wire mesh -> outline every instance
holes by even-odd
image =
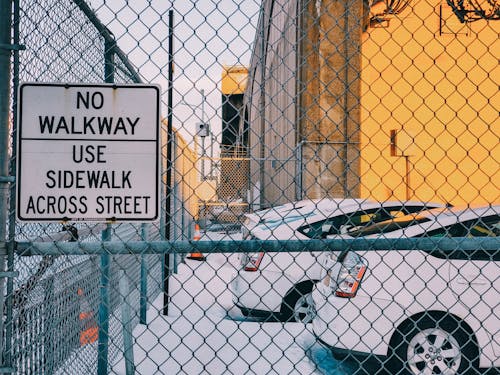
[[[160,84],[160,218],[150,222],[92,222],[70,217],[63,221],[23,221],[18,219],[16,182],[0,175],[0,184],[10,184],[6,229],[7,260],[4,312],[4,336],[0,371],[21,374],[249,374],[459,374],[496,373],[500,364],[499,308],[499,134],[498,0],[409,0],[399,1],[263,0],[175,1],[69,0],[15,0],[7,17],[13,20],[10,45],[0,45],[10,56],[10,73],[0,81],[12,95],[6,126],[9,143],[7,155],[11,175],[16,175],[19,96],[16,91],[23,82],[76,84]]]

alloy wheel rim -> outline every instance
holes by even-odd
[[[312,293],[310,293],[301,296],[296,302],[294,308],[294,318],[296,322],[306,323],[310,323],[313,319],[314,315],[312,304]]]
[[[461,353],[460,346],[456,339],[449,333],[441,329],[436,328],[432,328],[421,331],[413,337],[409,344],[407,352],[408,364],[412,373],[416,375],[432,375],[436,374],[449,375],[453,375],[457,374],[461,361]]]

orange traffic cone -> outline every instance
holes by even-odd
[[[81,311],[79,314],[79,318],[81,326],[80,337],[80,345],[83,346],[93,343],[97,341],[98,335],[98,327],[95,321],[94,314],[84,294],[83,289],[78,288],[77,293],[80,298],[80,305]]]
[[[191,253],[186,257],[189,259],[195,260],[202,261],[206,259],[204,255],[203,254],[198,252],[193,252],[195,253]],[[195,224],[195,229],[193,237],[194,242],[195,241],[197,241],[201,239],[201,235],[200,228],[198,224]]]

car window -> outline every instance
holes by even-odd
[[[456,223],[452,225],[426,232],[418,237],[496,237],[500,236],[500,223],[498,214],[489,217],[476,219],[463,222]]]
[[[358,229],[348,232],[349,236],[354,237],[362,237],[370,235],[387,233],[406,228],[410,226],[419,224],[430,221],[432,219],[416,215],[407,215],[402,217],[396,217],[396,218],[384,221]]]
[[[467,237],[471,238],[480,237],[500,237],[500,218],[498,214],[493,216],[485,217],[458,223],[445,227],[426,232],[418,237]],[[437,250],[428,252],[435,256],[444,259],[478,260],[489,261],[500,261],[500,250],[487,250],[478,248],[477,250],[468,251],[464,250],[453,250],[447,251]]]
[[[374,224],[380,222],[405,216],[410,213],[418,212],[422,210],[422,206],[415,206],[398,206],[387,208],[380,207],[332,217],[327,219],[305,225],[299,228],[298,231],[310,238],[317,239],[325,239],[328,235],[344,234],[353,232]]]

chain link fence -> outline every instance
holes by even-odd
[[[118,0],[8,0],[0,4],[0,209],[1,373],[22,374],[494,374],[500,366],[499,118],[500,108],[499,83],[500,17],[498,0],[351,0],[344,2],[317,0],[124,1]],[[21,196],[18,166],[27,148],[20,149],[23,99],[20,94],[25,83],[70,86],[79,84],[115,88],[159,87],[158,181],[158,216],[151,220],[85,220],[66,212],[58,219],[24,219],[16,203]],[[148,187],[156,181],[135,181],[135,169],[119,183],[101,180],[100,187],[60,180],[66,194],[86,197],[97,191],[123,196],[137,184]],[[47,161],[32,159],[36,169],[50,169],[38,183],[41,195],[56,173],[48,141]],[[122,105],[121,112],[148,107],[143,95]],[[40,105],[51,90],[32,101],[42,120],[51,110]],[[131,143],[123,146],[131,169],[139,157]],[[74,117],[71,124],[57,123],[54,128],[75,133]],[[57,106],[67,116],[77,116],[62,100]],[[106,147],[116,140],[104,137],[93,141]],[[105,166],[95,163],[90,166],[104,174]],[[100,107],[94,103],[92,116],[98,117]],[[115,202],[114,210],[130,209]],[[115,124],[115,134],[126,129]]]

